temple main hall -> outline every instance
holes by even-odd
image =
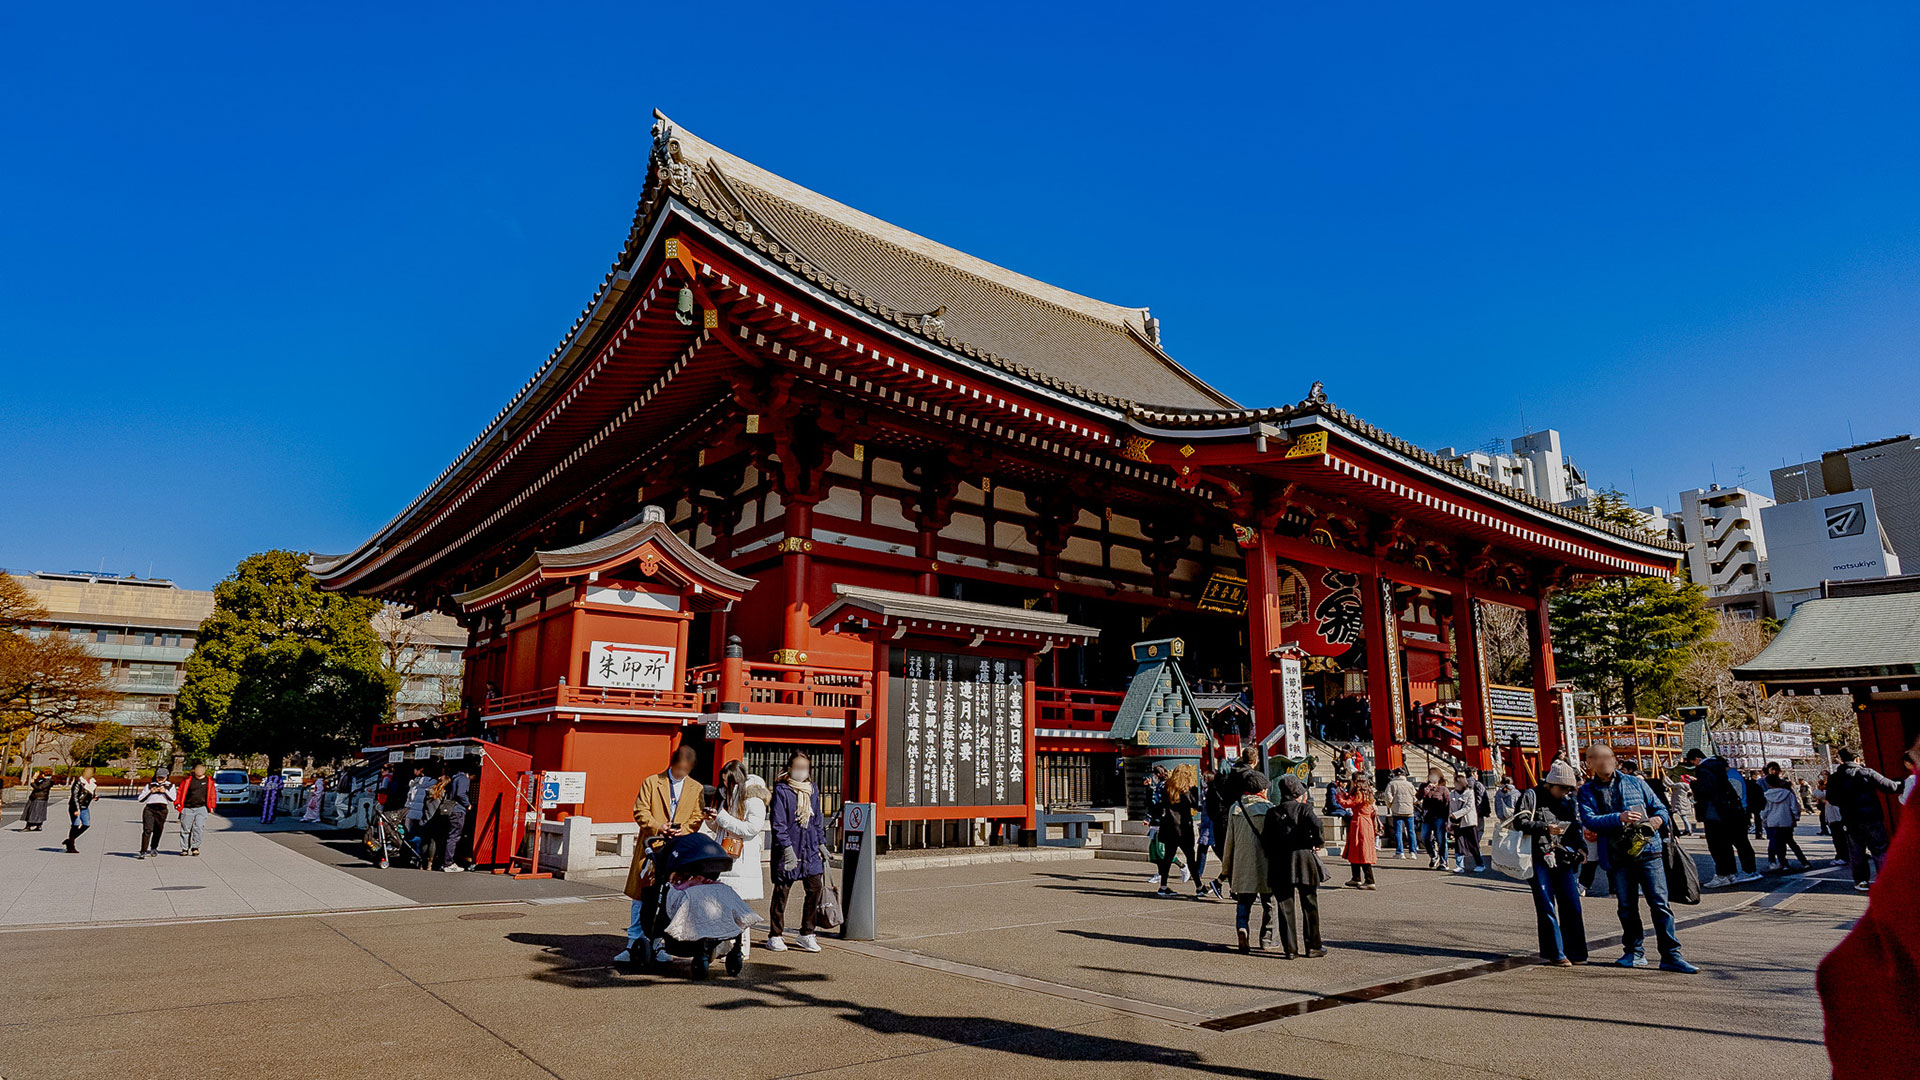
[[[1314,370],[1274,366],[1297,400],[1241,404],[1168,355],[1151,311],[1082,297],[911,233],[757,167],[659,116],[638,211],[601,285],[555,349],[435,480],[355,551],[311,559],[320,585],[452,615],[469,630],[463,707],[413,732],[478,738],[530,754],[537,768],[587,774],[574,814],[625,821],[640,780],[690,743],[707,774],[735,758],[771,778],[796,747],[809,751],[827,800],[872,802],[886,825],[995,821],[1030,829],[1046,807],[1124,803],[1129,764],[1218,754],[1243,746],[1298,760],[1308,725],[1349,724],[1389,769],[1412,742],[1432,742],[1467,767],[1528,773],[1566,744],[1572,714],[1555,674],[1546,605],[1553,592],[1594,576],[1674,574],[1678,545],[1529,497],[1413,446],[1328,401]],[[1497,604],[1523,613],[1531,650],[1527,685],[1495,686],[1485,674],[1483,614]],[[1442,704],[1457,721],[1443,732],[1421,719]],[[386,725],[376,744],[404,742],[406,725]],[[1204,723],[1179,720],[1180,704],[1203,707]]]

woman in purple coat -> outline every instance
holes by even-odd
[[[790,756],[787,769],[775,782],[769,819],[772,834],[771,859],[772,895],[770,900],[768,949],[777,952],[789,948],[784,935],[785,910],[792,885],[797,881],[803,884],[804,897],[800,931],[794,944],[808,953],[820,951],[814,932],[825,881],[826,822],[810,775],[810,758],[798,750]]]

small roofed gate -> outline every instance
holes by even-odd
[[[874,652],[876,716],[847,730],[847,759],[856,762],[858,801],[877,803],[878,823],[989,820],[1034,829],[1037,787],[1033,688],[1036,657],[1052,648],[1097,637],[1097,630],[1072,624],[1061,614],[838,584],[835,601],[814,618],[813,625],[866,640]]]

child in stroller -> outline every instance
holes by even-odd
[[[670,956],[689,958],[694,979],[706,978],[714,957],[725,950],[727,973],[739,975],[744,963],[744,944],[749,929],[763,921],[730,886],[716,880],[732,866],[733,860],[713,837],[702,832],[672,838],[654,848],[650,856],[654,865],[653,888],[661,890],[660,899],[652,905],[654,924],[646,928],[658,948]],[[639,956],[658,955],[643,948],[635,952]]]

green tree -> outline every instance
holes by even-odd
[[[115,760],[129,757],[133,748],[132,736],[129,728],[120,723],[108,721],[96,724],[73,743],[69,753],[70,762],[78,765],[95,766],[104,766]]]
[[[10,761],[17,749],[23,762],[63,741],[83,734],[100,718],[120,702],[100,661],[77,636],[44,630],[49,614],[16,578],[0,572],[0,765]]]
[[[379,607],[378,601],[321,591],[305,568],[305,557],[295,552],[279,550],[249,556],[215,588],[215,610],[199,627],[197,646],[185,665],[185,677],[173,715],[176,747],[190,760],[202,760],[211,752],[267,755],[271,769],[280,768],[287,753],[335,756],[389,714],[391,676],[382,669],[379,642],[369,620]]]
[[[1624,526],[1648,533],[1646,518],[1637,510],[1632,507],[1624,494],[1616,489],[1608,489],[1591,493],[1585,509],[1586,514],[1614,524]]]
[[[1606,578],[1562,594],[1553,601],[1551,616],[1560,673],[1597,697],[1601,711],[1635,713],[1644,701],[1657,697],[1674,681],[1716,625],[1715,615],[1705,607],[1704,591],[1695,583],[1654,578]]]

